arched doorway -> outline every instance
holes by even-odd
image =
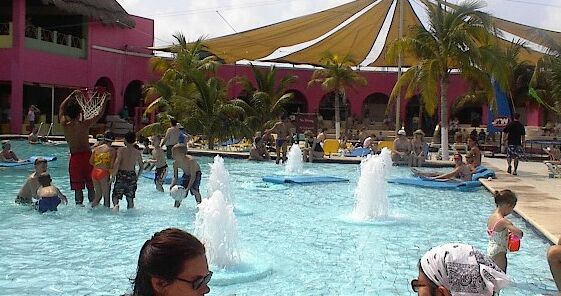
[[[293,99],[285,105],[285,110],[288,115],[290,115],[298,113],[305,113],[308,111],[308,107],[307,100],[304,94],[297,90],[290,90],[285,93],[293,93]]]
[[[101,77],[96,81],[95,86],[96,87],[100,87],[104,88],[107,92],[109,92],[111,96],[111,100],[109,102],[109,106],[105,108],[102,118],[101,117],[100,122],[105,122],[105,118],[108,114],[109,112],[114,113],[115,113],[115,95],[114,97],[115,91],[114,86],[112,82],[109,78],[105,77]]]
[[[128,113],[123,115],[128,115],[129,118],[135,115],[135,107],[142,107],[143,102],[142,97],[142,89],[143,83],[138,80],[134,80],[129,83],[126,88],[124,94],[124,104],[123,108],[126,107],[126,109],[122,109]]]
[[[324,95],[321,100],[319,106],[319,111],[318,113],[322,116],[323,120],[335,120],[335,107],[334,109],[335,95],[333,91]],[[345,121],[348,116],[351,109],[349,101],[345,99],[345,102],[340,102],[340,117],[341,121]]]
[[[385,117],[385,112],[389,101],[389,97],[382,93],[374,93],[367,96],[364,101],[362,107],[362,112],[363,118],[371,122],[383,122]]]
[[[407,105],[405,111],[405,128],[408,135],[412,135],[415,130],[420,129],[424,131],[426,136],[430,136],[433,134],[436,123],[436,114],[432,116],[429,116],[421,103],[421,99],[420,95],[415,95],[407,100]]]

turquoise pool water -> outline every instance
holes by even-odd
[[[236,206],[243,215],[238,215],[239,245],[243,255],[249,254],[244,263],[251,264],[257,260],[272,270],[268,276],[254,281],[224,286],[210,284],[212,295],[413,295],[408,282],[417,275],[416,264],[421,255],[433,245],[453,241],[466,242],[486,250],[485,220],[494,207],[489,193],[483,190],[467,193],[421,189],[389,185],[391,220],[371,223],[353,223],[348,217],[355,202],[353,193],[359,173],[359,165],[305,164],[305,170],[311,173],[344,176],[352,182],[302,186],[266,184],[261,181],[261,175],[278,173],[281,168],[273,163],[256,163],[240,160],[224,159],[232,180],[231,186]],[[193,232],[196,209],[194,200],[189,197],[179,209],[173,209],[173,201],[167,193],[157,193],[152,182],[141,178],[134,212],[123,210],[117,215],[108,211],[60,205],[58,212],[41,214],[13,202],[22,182],[33,168],[0,169],[0,287],[2,295],[120,295],[130,291],[130,278],[134,276],[138,253],[143,242],[155,232],[168,227],[178,227]],[[545,257],[545,251],[549,244],[519,218],[513,216],[512,221],[525,231],[521,251],[509,255],[509,274],[517,284],[500,295],[531,295],[552,294],[554,286]],[[15,142],[13,146],[23,156],[55,154],[60,160],[49,163],[49,170],[57,186],[73,201],[67,178],[67,147],[29,146],[23,142]],[[210,158],[198,158],[203,171],[202,192],[206,196]],[[407,169],[395,168],[392,175],[407,176]]]

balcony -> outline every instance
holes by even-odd
[[[60,33],[56,31],[49,30],[31,25],[27,25],[25,32],[25,43],[26,47],[31,49],[48,52],[50,53],[78,58],[86,58],[87,54],[86,47],[86,40],[76,36]]]
[[[13,27],[11,22],[7,23],[0,23],[0,48],[11,48],[12,46]]]

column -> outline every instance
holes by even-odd
[[[12,11],[13,17],[13,46],[12,50],[13,56],[11,60],[11,129],[12,133],[21,133],[21,125],[23,121],[23,76],[24,78],[22,63],[25,46],[25,29],[26,11],[25,0],[13,0],[13,7]]]

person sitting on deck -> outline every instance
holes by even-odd
[[[39,144],[40,142],[38,135],[38,128],[33,128],[33,131],[29,134],[28,138],[28,142],[31,144]]]
[[[468,151],[466,155],[466,161],[473,172],[476,168],[481,165],[481,158],[482,158],[480,149],[479,148],[476,140],[472,137],[469,137],[467,143],[468,147]]]
[[[419,129],[414,132],[414,138],[411,142],[412,151],[411,152],[412,162],[412,166],[422,166],[424,163],[427,155],[426,154],[425,146],[427,145],[424,139],[425,134],[424,133],[421,129]]]
[[[303,157],[305,162],[310,161],[308,162],[313,162],[314,159],[322,159],[324,155],[324,152],[322,147],[321,144],[322,141],[318,137],[314,137],[314,136],[313,132],[308,130],[304,133],[306,137],[305,143],[305,147],[303,151]]]
[[[393,163],[405,163],[411,166],[411,145],[409,139],[407,139],[405,130],[401,129],[397,132],[398,136],[394,141],[391,156]]]

